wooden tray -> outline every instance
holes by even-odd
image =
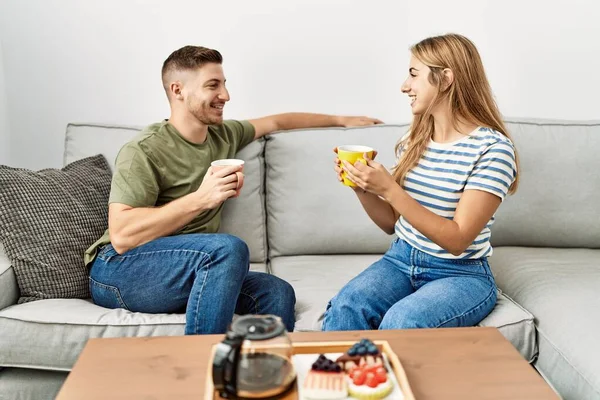
[[[357,341],[329,341],[327,342],[293,342],[292,345],[294,354],[343,353],[350,349]],[[403,367],[398,358],[387,341],[383,340],[374,340],[373,343],[378,347],[380,351],[386,355],[402,391],[404,395],[404,400],[415,400]],[[207,400],[220,400],[224,399],[215,391],[213,384],[212,371],[212,364],[217,345],[213,345],[207,371],[205,394],[204,398]],[[277,399],[286,400],[298,400],[298,396],[297,381],[295,381],[292,388],[284,394],[280,395]]]

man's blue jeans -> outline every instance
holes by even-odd
[[[328,304],[323,323],[322,329],[327,331],[346,330],[396,329],[474,326],[489,314],[496,304],[497,290],[487,259],[452,260],[435,257],[414,248],[404,241],[396,239],[384,256],[348,283]]]
[[[293,331],[295,322],[295,294],[290,284],[272,275],[249,271],[249,253],[247,245],[239,238],[225,234],[188,234],[160,238],[130,250],[120,256],[109,243],[99,251],[90,272],[90,289],[94,303],[107,308],[123,308],[134,312],[155,313],[186,313],[186,334],[224,333],[232,320],[234,314],[273,314],[281,317],[288,331]]]

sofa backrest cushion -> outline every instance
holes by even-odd
[[[507,128],[513,137],[521,161],[520,172],[521,184],[515,195],[507,197],[497,213],[497,218],[492,230],[491,243],[496,246],[569,247],[600,248],[600,135],[600,121],[590,122],[581,122],[509,119],[507,123]]]
[[[265,224],[266,216],[264,208],[264,162],[263,158],[264,140],[259,140],[252,143],[238,153],[237,157],[245,160],[244,172],[245,176],[244,186],[238,198],[227,201],[224,207],[220,231],[232,234],[241,238],[249,245],[251,262],[265,262],[267,253]],[[112,168],[117,155],[121,147],[135,136],[140,131],[142,127],[111,125],[89,124],[69,124],[66,133],[64,160],[65,164],[91,155],[100,153],[104,155]]]
[[[269,246],[271,256],[309,254],[382,253],[388,248],[390,237],[381,232],[367,217],[352,190],[337,183],[333,168],[333,147],[344,144],[360,144],[375,148],[379,153],[377,160],[389,168],[396,162],[393,150],[396,143],[408,130],[408,125],[382,125],[362,128],[332,128],[290,131],[268,137],[265,152],[267,176],[266,184]],[[600,122],[580,122],[508,119],[506,123],[516,145],[520,158],[521,184],[516,194],[507,197],[496,214],[496,221],[492,228],[492,245],[499,246],[580,247],[600,248],[600,176],[597,172],[600,168]]]
[[[406,132],[409,127],[403,124],[354,128],[334,128],[303,130],[284,132],[268,137],[265,152],[267,175],[266,184],[269,250],[271,256],[311,254],[380,254],[386,251],[393,239],[373,224],[364,211],[352,189],[338,182],[333,168],[335,155],[332,148],[342,145],[363,145],[371,147],[380,152],[376,159],[387,167],[391,167],[395,164],[394,145]]]

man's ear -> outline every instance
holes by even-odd
[[[173,81],[169,86],[170,93],[172,98],[175,99],[179,100],[183,100],[183,96],[182,92],[183,86],[181,82],[179,81]]]
[[[442,72],[443,72],[444,79],[443,80],[442,87],[444,91],[448,89],[452,84],[454,80],[454,75],[452,70],[448,68],[444,68]]]

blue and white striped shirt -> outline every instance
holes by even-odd
[[[408,194],[429,210],[447,219],[453,219],[457,206],[462,194],[465,190],[483,190],[500,197],[503,201],[516,175],[515,151],[513,143],[504,135],[489,128],[480,127],[467,136],[455,142],[442,144],[431,141],[417,165],[407,173],[404,183],[404,188]],[[485,227],[470,246],[460,256],[456,257],[430,240],[413,227],[413,226],[401,216],[395,224],[396,235],[421,251],[438,257],[450,259],[473,259],[490,256],[492,252],[490,241],[491,227],[495,220],[493,216]]]

